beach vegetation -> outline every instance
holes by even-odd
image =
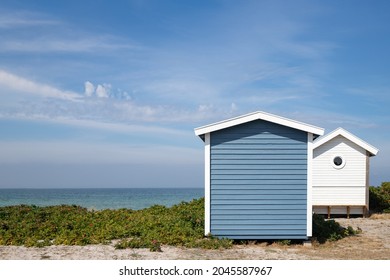
[[[0,245],[19,245],[39,247],[54,245],[72,245],[109,244],[114,241],[115,248],[119,249],[130,248],[148,248],[152,251],[160,252],[163,245],[180,246],[191,248],[218,249],[223,248],[230,248],[233,244],[233,240],[211,236],[204,237],[204,197],[169,207],[157,205],[140,210],[123,209],[111,210],[91,210],[75,205],[64,205],[43,207],[32,205],[24,205],[0,207]],[[356,233],[352,228],[343,228],[333,220],[326,221],[322,216],[314,215],[313,220],[313,236],[320,243],[337,240]],[[284,245],[289,245],[289,241],[281,241]]]
[[[222,247],[227,248],[232,245],[232,241],[223,239],[211,238],[204,238],[204,199],[202,198],[168,207],[157,205],[141,210],[126,209],[91,211],[77,205],[67,205],[40,207],[33,205],[25,205],[0,207],[0,245],[19,245],[39,247],[53,245],[72,245],[105,244],[109,243],[113,240],[119,240],[115,245],[117,249],[128,248],[148,248],[152,251],[161,251],[161,245],[167,245],[191,247],[198,247],[214,249]]]
[[[356,230],[349,226],[347,228],[343,227],[337,222],[333,219],[327,220],[321,215],[313,214],[313,239],[321,244],[322,244],[328,241],[336,241],[349,236],[355,235],[361,232],[360,228]]]
[[[381,186],[375,187],[371,186],[369,189],[369,201],[370,211],[376,213],[390,213],[390,182],[382,182]]]

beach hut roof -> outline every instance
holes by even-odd
[[[369,156],[375,156],[378,152],[379,150],[373,146],[367,143],[361,139],[349,132],[342,128],[337,128],[337,129],[333,131],[326,135],[316,139],[313,144],[314,149],[320,146],[338,136],[341,136],[349,140],[369,152]]]
[[[245,123],[256,120],[262,120],[267,121],[300,130],[317,135],[324,135],[324,129],[319,127],[283,117],[260,111],[255,112],[251,113],[225,120],[211,124],[196,128],[195,129],[195,134],[201,137],[205,134],[219,130],[227,128]]]

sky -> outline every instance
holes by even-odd
[[[378,155],[371,158],[370,185],[377,185],[389,180],[390,152],[390,32],[390,1],[322,1],[310,0],[284,1],[182,0],[52,1],[0,0],[0,188],[119,187],[203,187],[204,175],[203,141],[194,134],[194,128],[254,111],[264,111],[324,128],[326,133],[342,127],[379,149]]]

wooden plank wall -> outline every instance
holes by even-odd
[[[307,237],[307,143],[307,133],[302,131],[260,120],[247,123],[211,133],[211,163],[210,167],[211,207],[211,233],[216,236],[227,237],[234,239],[303,239]]]

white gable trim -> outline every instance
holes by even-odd
[[[315,149],[336,137],[340,135],[354,143],[369,152],[370,156],[375,156],[378,152],[379,150],[371,145],[362,140],[351,133],[347,131],[342,128],[337,128],[337,129],[326,135],[322,137],[318,138],[314,141],[313,148]]]
[[[300,130],[317,135],[324,135],[324,129],[311,125],[293,120],[279,116],[271,114],[264,112],[258,111],[252,113],[240,116],[222,121],[197,128],[195,128],[195,134],[198,136],[202,135],[219,130],[238,125],[259,119],[286,126]]]

